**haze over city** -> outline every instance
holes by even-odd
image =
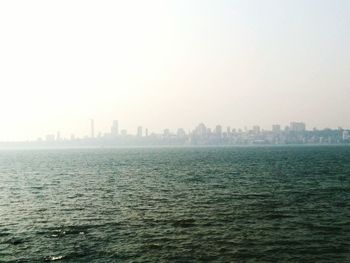
[[[31,0],[0,1],[0,263],[27,262],[115,263],[120,262],[323,262],[341,263],[350,262],[350,102],[350,0]]]
[[[311,128],[350,128],[349,82],[350,62],[350,34],[349,1],[296,0],[282,1],[197,1],[55,1],[1,1],[0,6],[0,119],[1,123],[0,141],[29,140],[59,131],[68,138],[72,133],[78,136],[89,135],[89,120],[94,118],[96,133],[110,130],[111,120],[118,119],[123,127],[132,133],[136,133],[135,126],[147,127],[150,131],[161,132],[166,128],[174,130],[181,127],[187,131],[202,121],[211,127],[220,124],[234,128],[251,127],[255,124],[268,130],[274,122],[286,126],[292,121],[303,121]]]

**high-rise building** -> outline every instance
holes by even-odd
[[[222,135],[222,126],[221,125],[217,125],[215,128],[215,133],[216,135],[221,137]]]
[[[177,136],[178,138],[182,138],[186,136],[186,133],[184,129],[183,128],[179,128],[177,131]]]
[[[258,125],[254,125],[256,126],[253,126],[253,133],[257,134],[260,133],[260,127]]]
[[[143,135],[143,131],[142,126],[139,126],[137,129],[137,135],[138,137],[142,137]]]
[[[290,131],[298,132],[302,132],[306,130],[306,126],[305,123],[301,122],[291,122],[290,125]]]
[[[207,127],[202,123],[201,123],[195,128],[194,133],[195,134],[198,136],[202,137],[206,135],[207,133]]]
[[[112,124],[111,130],[111,134],[113,137],[117,137],[119,134],[119,125],[118,120],[114,120]]]

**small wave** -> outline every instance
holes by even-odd
[[[24,240],[16,237],[14,237],[10,238],[7,242],[9,244],[15,245],[19,245],[25,242]]]
[[[64,256],[49,256],[45,258],[45,261],[53,261],[60,260],[64,258]]]
[[[179,220],[174,222],[173,223],[172,225],[176,227],[181,227],[185,228],[186,227],[190,227],[194,226],[195,222],[195,220],[193,219],[181,219],[183,220]]]

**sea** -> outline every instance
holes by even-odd
[[[157,262],[350,262],[350,146],[262,146],[258,147],[198,147],[156,148],[21,150],[0,150],[0,262]]]

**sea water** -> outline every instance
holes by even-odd
[[[103,149],[33,150],[16,150],[0,151],[0,262],[43,262],[47,261],[68,262],[350,262],[350,147],[299,147],[257,147],[163,148]]]

